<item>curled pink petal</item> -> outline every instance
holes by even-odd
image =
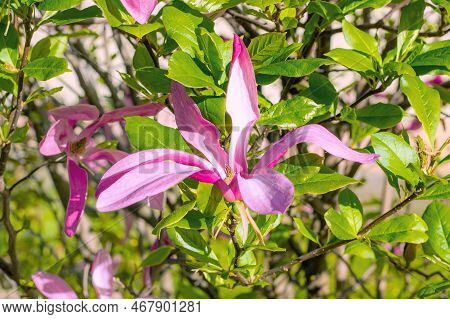
[[[294,195],[294,186],[288,178],[282,174],[270,169],[262,169],[253,172],[250,176],[246,177],[238,176],[239,191],[245,204],[254,211],[261,214],[275,214],[284,213],[291,203]]]
[[[204,119],[198,107],[192,99],[187,95],[184,87],[180,84],[174,81],[172,87],[170,100],[174,109],[177,126],[184,139],[190,144],[200,151],[213,165],[217,170],[222,179],[226,177],[225,170],[227,163],[227,155],[220,144],[219,140],[220,134],[217,128],[210,122]]]
[[[41,141],[39,145],[39,150],[42,155],[47,156],[51,156],[59,154],[65,151],[67,145],[74,137],[73,133],[71,128],[66,120],[58,120],[51,126],[44,137]]]
[[[142,164],[124,174],[99,194],[97,202],[97,209],[102,212],[117,210],[128,206],[165,191],[169,188],[177,184],[183,180],[201,170],[200,168],[193,166],[189,166],[169,161],[157,162]]]
[[[120,160],[128,156],[128,153],[118,150],[112,149],[104,149],[90,148],[86,153],[83,158],[84,162],[102,160],[107,160],[111,163],[115,163]]]
[[[98,299],[111,299],[113,294],[113,275],[114,268],[112,259],[108,252],[104,250],[100,250],[96,255],[94,261],[92,265],[92,283],[96,291]]]
[[[43,272],[37,272],[32,275],[32,279],[35,284],[37,289],[48,299],[77,299],[77,295],[75,293],[72,289],[64,280],[59,277],[55,275]]]
[[[157,0],[120,0],[126,9],[130,14],[138,23],[143,24],[147,23],[157,3]]]
[[[74,106],[67,106],[55,108],[49,111],[50,118],[56,121],[63,119],[76,122],[76,121],[89,120],[96,120],[99,116],[99,112],[96,106],[87,104],[81,104]]]
[[[243,172],[247,173],[247,162],[246,158],[248,141],[251,131],[256,121],[260,116],[258,105],[258,97],[255,76],[253,68],[249,54],[242,40],[236,35],[234,35],[233,56],[230,71],[229,82],[227,92],[226,109],[232,120],[233,130],[231,136],[229,151],[229,162],[232,169],[238,173]]]
[[[98,196],[105,189],[109,187],[125,174],[130,171],[144,164],[156,163],[164,161],[171,161],[185,165],[197,167],[201,169],[194,175],[198,180],[209,183],[214,183],[220,178],[214,171],[214,167],[207,161],[195,155],[181,151],[168,149],[153,149],[151,150],[138,152],[130,155],[121,160],[111,167],[103,176],[97,187],[96,196]]]
[[[344,144],[335,136],[322,126],[315,124],[309,124],[311,125],[306,125],[286,134],[283,138],[270,146],[255,167],[253,171],[263,168],[273,168],[281,159],[289,148],[303,142],[313,143],[319,146],[332,155],[363,164],[375,162],[374,161],[380,156],[376,154],[370,154],[357,152],[351,149]]]
[[[79,224],[81,217],[83,214],[87,195],[88,179],[87,173],[85,170],[78,166],[76,162],[69,157],[67,161],[67,166],[69,175],[70,195],[66,213],[65,226],[64,230],[66,235],[70,237],[74,235]]]
[[[96,121],[90,125],[82,132],[80,136],[85,137],[90,137],[96,130],[109,123],[123,121],[125,117],[132,116],[154,116],[165,107],[160,104],[156,103],[149,103],[147,104],[135,106],[122,107],[106,113],[103,115]]]

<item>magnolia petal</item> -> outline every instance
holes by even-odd
[[[44,137],[41,141],[39,145],[39,150],[42,155],[47,156],[51,156],[59,154],[65,151],[68,143],[70,141],[74,138],[73,133],[71,128],[66,120],[58,120],[51,126]]]
[[[232,120],[233,129],[231,136],[229,152],[229,160],[231,168],[238,173],[244,172],[247,173],[247,162],[246,158],[248,141],[251,131],[256,121],[260,116],[258,105],[258,100],[257,87],[253,68],[249,54],[242,40],[236,35],[234,36],[233,57],[230,69],[229,83],[228,85],[226,103],[226,109]]]
[[[170,100],[173,105],[177,126],[184,139],[190,144],[200,151],[213,165],[217,169],[219,174],[222,178],[226,178],[225,169],[227,162],[227,155],[220,144],[219,140],[220,134],[217,128],[210,122],[204,119],[198,107],[192,99],[187,95],[184,87],[180,84],[174,81],[172,85]]]
[[[338,138],[322,126],[315,124],[309,124],[311,125],[306,125],[286,134],[282,139],[270,146],[257,164],[254,169],[255,170],[262,168],[273,168],[281,159],[289,148],[300,143],[307,142],[316,144],[332,155],[363,164],[374,162],[380,155],[374,154],[362,153],[354,151],[341,142]]]
[[[98,197],[97,204],[97,209],[102,212],[117,210],[128,206],[165,191],[188,177],[201,170],[200,168],[194,166],[190,166],[168,161],[156,162],[143,164],[125,173],[101,192]]]
[[[213,166],[207,161],[195,155],[181,151],[168,149],[151,149],[153,150],[142,151],[129,155],[112,166],[103,176],[97,187],[96,196],[97,196],[106,188],[114,183],[125,174],[141,165],[166,161],[171,161],[185,165],[197,167],[201,169],[195,176],[198,180],[209,183],[213,183],[221,178],[213,171]]]
[[[86,162],[90,161],[105,160],[109,161],[111,163],[115,163],[129,155],[128,153],[119,150],[111,149],[103,149],[91,148],[87,150],[85,156],[84,154],[83,160]]]
[[[114,270],[113,263],[112,259],[108,252],[104,250],[100,250],[96,255],[94,261],[92,265],[92,283],[96,291],[98,299],[111,299],[113,294],[113,274]]]
[[[157,3],[157,0],[120,0],[126,9],[130,14],[138,23],[143,24],[147,23]]]
[[[165,193],[163,192],[158,194],[147,198],[147,203],[150,208],[162,211],[164,209],[165,199]]]
[[[67,106],[55,108],[49,111],[50,118],[51,118],[55,121],[63,119],[75,122],[85,120],[96,120],[99,116],[99,112],[96,106],[87,104],[81,104],[74,106]]]
[[[93,135],[96,130],[109,123],[123,121],[125,117],[130,116],[154,116],[165,107],[161,104],[155,103],[146,104],[135,106],[124,107],[108,112],[103,115],[96,121],[87,127],[80,135],[82,137],[89,137]]]
[[[74,235],[76,231],[80,221],[82,214],[83,216],[87,194],[88,180],[88,176],[86,171],[77,165],[75,161],[68,157],[67,164],[68,172],[69,176],[70,194],[69,201],[67,207],[64,232],[65,231],[66,235],[70,237]]]
[[[294,186],[287,177],[282,174],[270,169],[263,169],[252,173],[249,177],[237,176],[240,193],[245,204],[254,211],[261,214],[265,214],[284,213],[291,203],[294,195]]]
[[[32,279],[35,284],[37,289],[48,299],[77,299],[78,297],[72,289],[64,280],[59,277],[55,275],[43,272],[37,272],[32,275]]]

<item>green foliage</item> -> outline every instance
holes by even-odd
[[[66,59],[62,58],[54,57],[50,56],[48,57],[38,58],[32,61],[23,68],[24,73],[28,75],[42,81],[46,81],[57,76],[67,72],[72,71],[68,67],[68,63]]]
[[[408,214],[392,218],[384,221],[372,228],[368,235],[369,239],[384,242],[404,242],[418,244],[426,242],[429,239],[426,233],[428,229],[427,224],[418,215],[412,214]]]
[[[433,201],[426,209],[423,215],[424,220],[428,226],[428,233],[429,239],[426,244],[427,248],[431,250],[435,254],[439,257],[446,262],[450,264],[450,207],[444,204],[437,201]]]
[[[156,266],[161,264],[167,259],[171,252],[172,252],[173,248],[169,246],[162,246],[153,251],[143,260],[142,265],[143,266],[149,267]]]

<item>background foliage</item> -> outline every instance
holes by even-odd
[[[263,0],[235,1],[161,1],[147,24],[137,24],[119,1],[43,0],[1,0],[0,20],[1,157],[0,164],[2,207],[0,230],[0,297],[39,296],[30,276],[40,269],[59,275],[82,297],[96,296],[86,283],[89,266],[100,247],[109,249],[116,262],[115,283],[117,293],[127,298],[150,294],[156,297],[201,298],[399,298],[448,297],[450,267],[449,148],[448,81],[450,54],[448,0],[391,1],[387,0],[291,1]],[[62,157],[44,158],[38,153],[38,143],[49,128],[48,110],[58,106],[85,103],[96,105],[101,112],[148,101],[160,102],[170,108],[168,97],[171,79],[187,87],[205,117],[219,127],[225,143],[229,134],[229,119],[225,112],[225,99],[232,48],[232,32],[242,35],[252,58],[258,84],[261,119],[250,143],[250,158],[258,158],[258,147],[310,122],[323,124],[348,145],[381,154],[377,164],[369,166],[340,161],[303,144],[293,151],[296,155],[274,167],[294,182],[296,193],[293,203],[285,215],[253,215],[266,243],[262,245],[252,228],[247,239],[242,241],[242,225],[216,187],[188,180],[169,193],[163,213],[140,204],[118,212],[98,213],[95,209],[95,186],[102,172],[92,172],[86,214],[76,235],[68,239],[62,231],[68,188]],[[177,130],[168,127],[162,115],[157,118],[130,117],[125,124],[108,127],[95,137],[101,147],[137,151],[161,146],[189,150]],[[151,281],[143,274],[151,266]]]

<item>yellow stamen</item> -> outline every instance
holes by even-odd
[[[70,145],[70,150],[73,154],[77,154],[80,155],[84,153],[86,149],[87,139],[86,137],[78,141],[71,144]]]
[[[227,185],[231,185],[230,184],[234,178],[235,174],[235,172],[231,169],[232,168],[228,165],[225,166],[225,170],[226,178],[225,177],[224,181]]]

